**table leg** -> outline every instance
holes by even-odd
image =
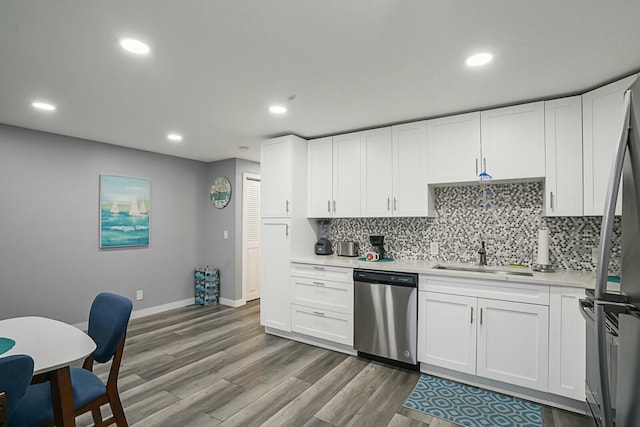
[[[72,388],[70,374],[70,368],[67,366],[50,372],[50,383],[55,425],[59,427],[65,426],[75,426],[75,418],[73,404]]]

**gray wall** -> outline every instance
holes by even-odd
[[[259,174],[259,163],[235,158],[209,163],[207,174],[209,187],[216,176],[226,176],[232,184],[232,195],[230,203],[224,209],[217,209],[210,202],[206,210],[206,245],[207,263],[220,269],[221,291],[221,297],[234,301],[242,298],[242,174],[246,172]],[[224,230],[228,231],[229,238],[224,240]]]
[[[47,316],[71,323],[86,321],[90,303],[98,292],[108,290],[127,296],[134,301],[134,311],[193,297],[193,267],[205,263],[205,211],[208,207],[207,163],[188,160],[57,135],[0,125],[0,318],[30,315]],[[147,178],[151,182],[150,243],[149,247],[99,250],[99,174],[108,174]],[[144,301],[135,301],[136,289],[144,289]]]

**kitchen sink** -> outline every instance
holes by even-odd
[[[476,272],[489,274],[502,275],[531,276],[533,276],[533,272],[526,270],[521,271],[514,269],[510,269],[498,267],[474,266],[462,266],[454,265],[456,266],[446,265],[437,265],[432,268],[442,270],[460,271],[469,272]]]

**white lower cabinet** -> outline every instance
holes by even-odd
[[[262,242],[260,250],[261,288],[261,325],[287,332],[291,330],[290,311],[291,300],[289,282],[289,260],[291,252],[290,220],[286,219],[263,220],[261,226],[261,236]]]
[[[450,295],[431,292],[419,292],[419,336],[418,359],[423,362],[470,374],[475,374],[476,368],[476,326],[474,316],[477,311],[477,298],[457,295]]]
[[[478,376],[543,391],[548,390],[548,316],[549,308],[545,306],[506,301],[478,299],[479,316],[478,327],[476,372]]]
[[[341,313],[293,304],[291,307],[292,331],[329,341],[341,344],[353,346],[353,316]]]
[[[291,267],[291,303],[290,307],[291,321],[291,330],[297,333],[350,347],[353,345],[353,270],[349,268],[331,267],[307,264],[293,263]]]
[[[585,400],[586,325],[579,308],[579,299],[586,297],[582,288],[561,287],[550,287],[550,305],[549,354],[549,392],[582,401]]]
[[[549,306],[524,302],[536,298],[548,305],[548,286],[540,286],[537,297],[530,286],[525,287],[515,284],[511,287],[502,283],[482,280],[436,279],[432,281],[421,276],[419,302],[418,345],[420,362],[468,374],[542,391],[548,391],[549,337],[548,333],[549,319]]]

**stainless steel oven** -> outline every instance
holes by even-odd
[[[587,289],[587,299],[580,301],[581,310],[582,314],[586,321],[586,386],[585,390],[587,403],[595,421],[598,427],[604,427],[602,408],[602,402],[598,364],[598,351],[596,330],[594,302],[593,301],[593,291]],[[606,328],[606,345],[609,371],[612,417],[615,424],[617,379],[618,343],[618,316],[614,313],[607,313],[605,326]]]

